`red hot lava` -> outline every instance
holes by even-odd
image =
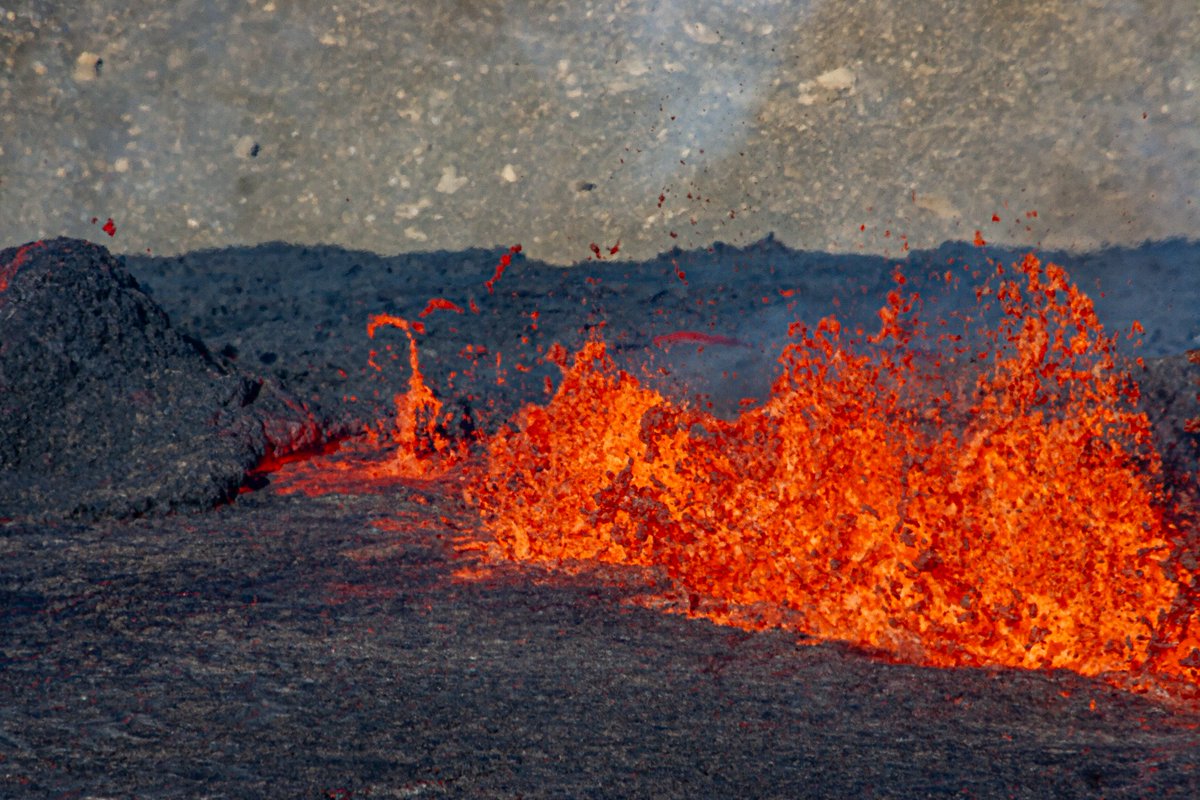
[[[976,292],[982,307],[995,302],[1000,321],[989,327],[978,317],[961,337],[943,333],[932,342],[899,273],[876,335],[862,342],[846,338],[834,316],[810,328],[795,323],[768,401],[729,421],[667,399],[616,367],[599,339],[577,352],[547,406],[528,405],[465,467],[467,491],[494,539],[488,548],[493,557],[564,565],[596,561],[658,570],[670,577],[668,596],[686,597],[688,612],[749,629],[782,623],[809,638],[846,641],[894,658],[931,665],[1067,669],[1135,688],[1157,686],[1192,695],[1200,684],[1200,632],[1194,624],[1196,579],[1179,554],[1182,536],[1167,508],[1146,416],[1136,410],[1137,384],[1114,363],[1115,336],[1106,336],[1088,299],[1060,268],[1031,256],[1011,268],[997,267],[992,281]],[[425,477],[462,458],[432,427],[440,408],[420,375],[413,326],[398,318],[376,317],[369,331],[392,324],[409,335],[412,384],[397,400],[392,473]]]

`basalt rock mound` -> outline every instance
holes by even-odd
[[[202,342],[179,331],[126,270],[121,259],[90,242],[61,238],[0,251],[0,517],[125,517],[147,513],[208,508],[235,495],[248,473],[263,457],[319,444],[322,429],[312,413],[282,387],[243,372],[211,353]]]

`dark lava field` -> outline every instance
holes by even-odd
[[[569,350],[602,335],[618,363],[665,393],[727,414],[768,392],[790,322],[836,313],[848,327],[873,325],[900,262],[912,289],[959,309],[975,301],[970,285],[944,289],[935,277],[952,265],[1018,260],[1022,254],[954,242],[898,260],[790,250],[770,238],[751,245],[668,252],[644,264],[597,257],[567,269],[541,264],[505,248],[392,256],[276,243],[167,256],[112,255],[98,245],[63,238],[0,250],[0,796],[17,798],[812,797],[1194,797],[1200,794],[1200,715],[1195,708],[1063,672],[931,668],[891,663],[841,644],[801,642],[787,631],[751,632],[650,610],[632,601],[648,588],[607,568],[565,575],[534,566],[506,563],[469,579],[474,556],[461,542],[481,535],[479,518],[450,481],[394,481],[317,495],[289,491],[265,466],[355,440],[392,414],[394,395],[408,387],[408,339],[397,329],[366,335],[369,317],[386,313],[425,323],[418,341],[422,372],[456,419],[450,436],[482,437],[502,426],[522,404],[544,401],[561,372],[543,356],[555,342]],[[1200,344],[1200,244],[1174,240],[1090,253],[1044,253],[1093,296],[1102,323],[1120,336],[1121,355],[1145,359],[1134,371],[1172,487],[1182,502],[1195,495],[1198,364],[1186,356]],[[1145,330],[1138,351],[1124,335],[1137,319]]]

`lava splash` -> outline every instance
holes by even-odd
[[[1115,676],[1132,687],[1148,678],[1200,685],[1200,636],[1192,625],[1195,579],[1173,556],[1181,538],[1166,509],[1147,417],[1136,410],[1137,384],[1114,363],[1115,335],[1106,337],[1088,297],[1070,283],[1064,270],[1029,256],[976,291],[982,312],[954,335],[942,319],[936,340],[919,316],[921,298],[906,292],[899,272],[875,336],[850,339],[832,316],[812,328],[794,324],[769,400],[727,421],[666,399],[616,367],[600,340],[580,350],[547,406],[528,406],[491,440],[470,492],[503,558],[565,564],[585,560],[660,569],[687,599],[690,612],[749,628],[786,621],[808,637],[846,641],[898,659],[933,665],[1068,669],[1088,676]]]

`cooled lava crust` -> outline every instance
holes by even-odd
[[[324,432],[308,410],[274,381],[245,373],[213,354],[201,341],[178,331],[123,266],[100,245],[62,238],[0,251],[0,516],[62,516],[89,519],[167,511],[207,509],[234,496],[247,474],[267,453],[287,452],[317,443]]]

